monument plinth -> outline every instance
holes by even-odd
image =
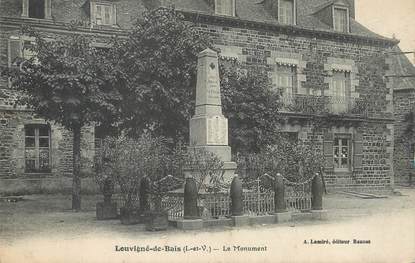
[[[195,114],[190,121],[190,149],[204,149],[215,154],[224,162],[225,174],[225,180],[230,182],[233,178],[237,163],[231,162],[231,149],[228,144],[228,121],[222,113],[218,58],[217,53],[211,49],[207,49],[198,54],[198,64],[197,77]]]

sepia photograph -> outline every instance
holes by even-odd
[[[0,263],[151,263],[155,262],[240,263],[415,263],[415,0],[378,1],[374,0],[0,0]]]

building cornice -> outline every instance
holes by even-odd
[[[221,25],[229,27],[235,26],[273,32],[313,38],[355,43],[357,42],[365,44],[386,47],[391,47],[399,44],[399,40],[386,38],[363,36],[351,33],[345,33],[333,31],[328,31],[316,29],[310,29],[295,25],[289,25],[277,24],[268,22],[244,20],[237,17],[223,16],[214,15],[200,12],[193,11],[177,10],[184,15],[186,19],[198,23],[209,23]]]
[[[286,25],[267,22],[244,20],[237,17],[221,16],[194,11],[178,10],[177,11],[183,14],[186,20],[196,23],[207,23],[230,27],[234,26],[266,31],[311,38],[356,43],[386,47],[391,47],[398,44],[400,40],[365,36],[355,34],[321,30],[317,29],[310,29],[294,25]],[[62,22],[57,22],[52,20],[10,17],[0,17],[0,24],[4,25],[15,26],[30,25],[30,26],[48,31],[59,31],[63,33],[69,32],[69,25]],[[126,30],[121,28],[97,28],[82,26],[78,26],[71,30],[72,33],[96,34],[104,36],[119,35],[127,35]]]

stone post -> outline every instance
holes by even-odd
[[[292,217],[291,213],[287,211],[285,199],[285,184],[283,176],[279,173],[278,173],[275,178],[274,185],[274,194],[275,222],[277,223],[281,223],[290,221]]]
[[[323,210],[323,202],[322,198],[323,194],[323,183],[322,178],[320,173],[316,173],[316,174],[312,182],[312,210]]]
[[[287,211],[286,207],[285,196],[285,190],[284,179],[281,174],[280,175],[279,172],[275,178],[274,187],[274,197],[275,213],[280,213],[285,212]]]
[[[231,208],[232,216],[242,216],[243,214],[243,194],[242,183],[238,176],[235,176],[232,181],[230,189],[231,204]]]
[[[320,173],[316,173],[316,174],[312,182],[312,190],[311,188],[312,196],[312,209],[311,211],[313,219],[318,220],[327,220],[328,216],[327,210],[323,210],[323,189],[324,189],[323,185],[323,181],[322,177]]]
[[[200,219],[198,212],[197,201],[198,196],[198,192],[195,180],[194,178],[188,177],[186,180],[184,190],[184,219]]]
[[[145,212],[150,210],[150,202],[149,197],[150,199],[151,184],[151,180],[147,176],[143,178],[142,179],[140,183],[140,188],[139,192],[140,196],[139,200],[140,204],[140,208],[141,212]]]

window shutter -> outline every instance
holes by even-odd
[[[9,67],[16,66],[18,66],[18,58],[21,58],[22,56],[21,41],[20,39],[9,39],[8,46],[8,63]]]
[[[363,137],[362,133],[355,133],[353,143],[353,170],[360,169],[362,169],[363,163],[362,164],[363,158]]]
[[[324,167],[326,172],[329,172],[334,170],[333,150],[334,141],[333,134],[333,133],[329,131],[325,131],[324,136],[323,146],[323,150],[325,161]]]

